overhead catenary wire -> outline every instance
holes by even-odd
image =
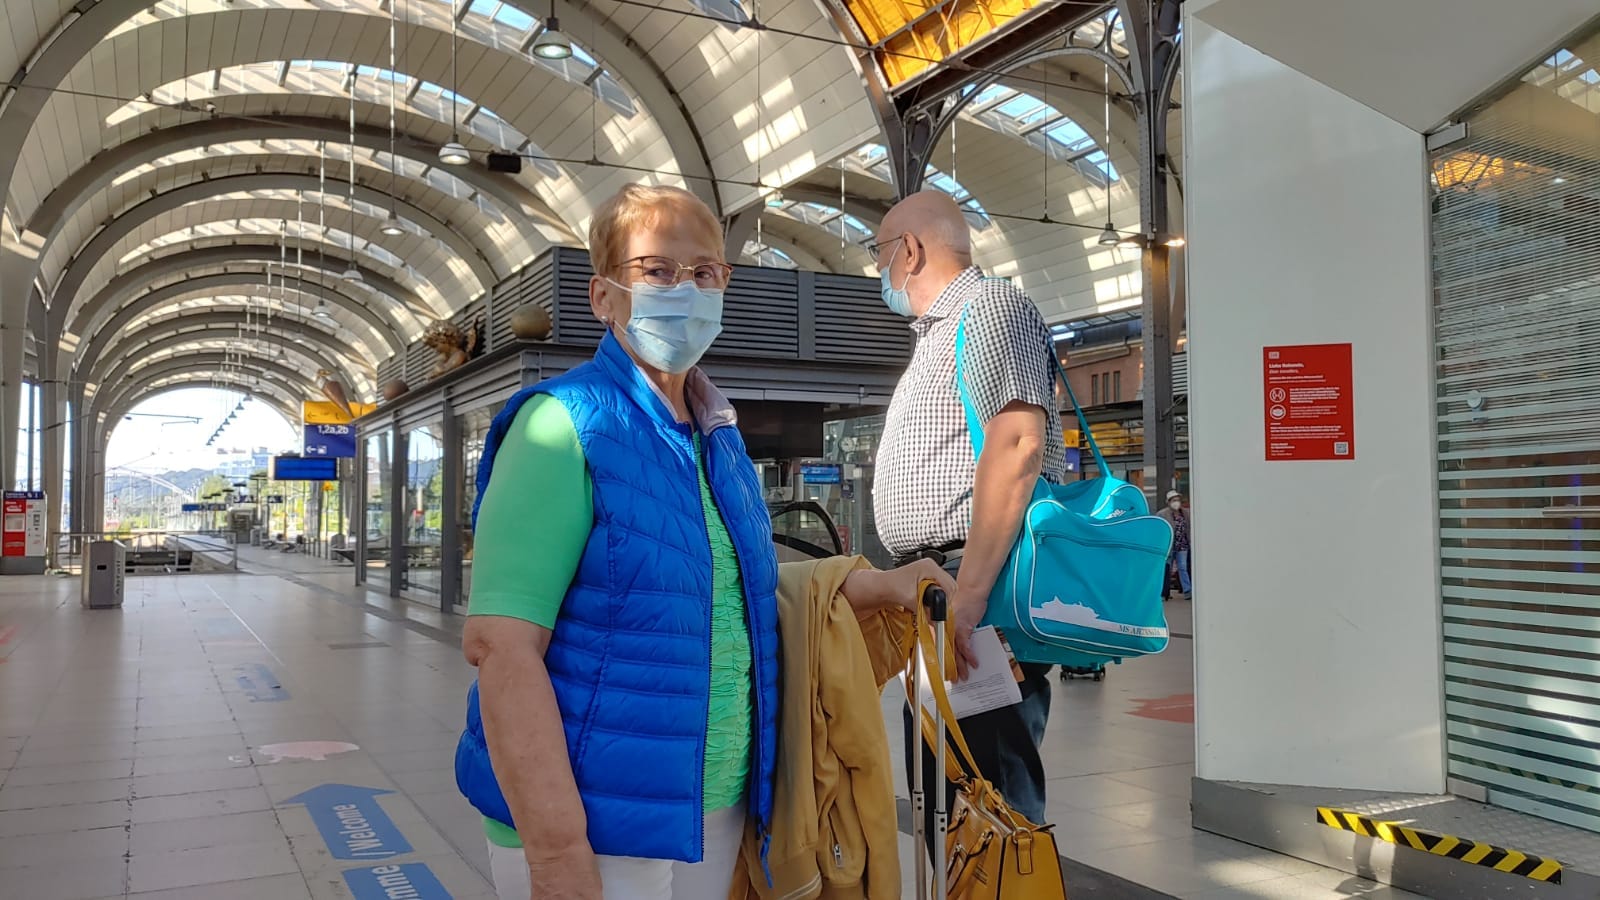
[[[523,151],[517,155],[525,159],[572,167],[603,168],[645,175],[669,177],[761,191],[771,190],[759,173],[754,181],[688,173],[660,167],[647,167],[602,161],[594,156],[584,159]],[[218,113],[213,107],[201,111],[190,101],[164,102],[145,97],[127,97],[101,92],[20,84],[13,78],[8,87],[126,104],[137,103],[156,109],[169,109],[179,112],[209,112],[213,118],[282,126],[281,121],[269,116]],[[946,61],[858,44],[835,37],[825,37],[788,29],[778,28],[754,20],[742,26],[756,31],[829,44],[860,51],[871,51],[920,60],[935,65],[950,65]],[[1018,82],[1039,84],[1054,88],[1104,95],[1111,93],[1109,79],[1103,89],[1063,85],[1025,75],[1017,70],[992,69],[960,64],[961,71],[997,76]],[[1045,217],[1005,213],[985,209],[990,218],[1099,231],[1101,227],[1088,224],[1062,221]],[[728,23],[724,18],[708,14],[669,8],[636,0],[612,0],[622,5],[635,6],[679,16]],[[391,140],[392,149],[401,143],[416,149],[433,150],[433,144],[408,137],[401,141]],[[391,153],[391,170],[397,165],[396,154]],[[453,113],[452,128],[458,124]],[[453,89],[451,102],[454,109],[455,99]]]

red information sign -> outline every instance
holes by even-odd
[[[27,550],[27,501],[21,496],[11,496],[7,491],[0,516],[3,516],[3,536],[0,541],[6,556],[22,556]]]
[[[1264,406],[1267,461],[1309,460],[1347,460],[1355,457],[1352,344],[1265,347],[1264,351]]]

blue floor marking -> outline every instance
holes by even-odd
[[[369,868],[344,870],[343,875],[354,900],[452,900],[452,896],[424,863],[409,863],[397,865],[382,865]]]
[[[323,784],[288,799],[287,804],[304,804],[334,858],[349,860],[378,860],[412,852],[412,847],[375,798],[394,791],[341,784]]]
[[[240,689],[254,702],[270,702],[290,699],[290,694],[281,684],[276,676],[265,664],[242,664],[234,667],[235,680]]]

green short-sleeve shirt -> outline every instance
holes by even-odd
[[[567,591],[575,575],[593,524],[592,484],[580,440],[568,411],[554,397],[539,395],[529,399],[517,415],[497,453],[488,488],[483,496],[475,533],[474,572],[468,614],[514,617],[553,630]],[[701,442],[696,440],[701,498],[713,562],[710,697],[704,765],[704,810],[711,811],[740,803],[748,782],[753,722],[752,657],[739,563],[726,526],[712,499]],[[521,847],[516,831],[485,817],[485,831],[490,841],[503,847]]]

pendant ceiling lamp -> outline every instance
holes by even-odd
[[[543,22],[543,30],[531,47],[531,51],[535,56],[549,60],[563,60],[571,57],[573,53],[571,42],[561,31],[555,12],[555,4],[552,0],[549,17]]]
[[[451,111],[452,139],[440,148],[437,159],[443,164],[453,166],[465,165],[471,160],[467,150],[460,142],[459,129],[459,120],[457,112],[457,94],[459,87],[457,61],[457,25],[455,16],[451,14],[451,68],[452,72],[451,97]]]
[[[1104,140],[1102,150],[1106,158],[1106,166],[1100,170],[1105,183],[1107,223],[1098,240],[1099,245],[1105,247],[1115,247],[1122,241],[1121,235],[1116,231],[1111,218],[1112,200],[1111,196],[1110,159],[1111,140],[1110,127],[1111,88],[1108,64],[1104,69],[1103,83],[1105,88],[1104,101]]]
[[[396,9],[399,0],[389,0],[389,11],[389,184],[390,208],[386,219],[381,229],[382,233],[391,237],[403,234],[397,213],[397,188],[398,182],[396,146],[396,81],[398,77],[396,66]]]

